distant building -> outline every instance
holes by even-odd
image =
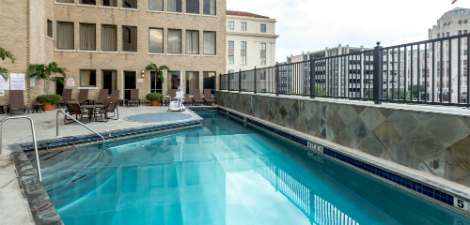
[[[246,12],[227,10],[226,14],[227,16],[227,32],[226,36],[227,44],[227,72],[230,73],[241,70],[250,70],[255,67],[259,68],[273,66],[275,65],[276,51],[275,53],[276,44],[276,40],[280,35],[276,35],[275,28],[276,20],[268,17]]]

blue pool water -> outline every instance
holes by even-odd
[[[231,224],[255,225],[268,224],[374,225],[380,224],[470,224],[470,219],[437,205],[322,156],[318,155],[308,158],[306,150],[261,132],[216,112],[198,112],[204,119],[204,127],[109,141],[103,150],[96,143],[75,149],[42,156],[44,186],[60,215],[66,225],[80,224],[212,224],[216,225]]]

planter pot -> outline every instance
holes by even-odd
[[[160,102],[162,101],[159,100],[157,101],[150,101],[150,106],[160,106]]]
[[[54,110],[56,106],[55,104],[51,104],[50,102],[41,102],[41,103],[46,105],[43,106],[45,111],[50,111]]]

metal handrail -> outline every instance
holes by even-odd
[[[38,171],[39,181],[42,182],[42,178],[40,164],[39,156],[37,146],[36,138],[35,134],[34,121],[30,117],[24,116],[21,116],[17,117],[8,117],[4,119],[0,122],[0,155],[2,155],[2,126],[5,121],[12,119],[26,119],[30,120],[31,127],[32,131],[33,143],[35,151],[37,164]]]
[[[102,138],[102,142],[104,147],[105,138],[100,134],[89,127],[80,122],[74,118],[70,115],[65,113],[61,110],[58,110],[56,116],[56,136],[59,137],[59,114],[61,113],[67,117],[71,118],[73,120],[87,129],[92,132],[96,134]]]

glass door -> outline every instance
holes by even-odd
[[[136,89],[136,72],[134,71],[124,71],[124,98],[126,99],[130,99],[131,93],[131,89]]]

